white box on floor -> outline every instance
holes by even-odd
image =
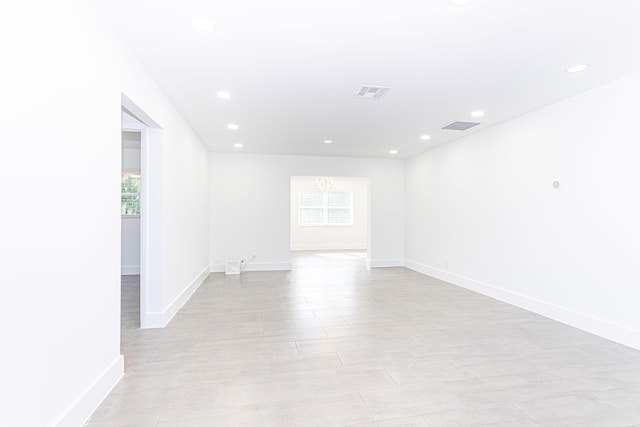
[[[227,275],[232,274],[240,274],[241,272],[241,261],[239,260],[227,260],[225,266],[225,272]]]

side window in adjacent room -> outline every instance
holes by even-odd
[[[121,216],[136,216],[140,215],[140,172],[123,172],[121,180]]]
[[[353,196],[351,192],[329,191],[330,192],[314,191],[301,191],[299,194],[299,225],[313,225],[317,226],[328,225],[353,225]]]

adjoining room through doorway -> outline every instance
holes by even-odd
[[[369,201],[370,183],[368,178],[352,177],[303,176],[292,176],[291,181],[291,213],[290,246],[292,253],[292,268],[355,266],[365,266],[370,240],[370,216]]]

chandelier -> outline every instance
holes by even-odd
[[[323,192],[329,192],[335,180],[331,177],[318,177],[316,180],[316,184],[319,190]]]

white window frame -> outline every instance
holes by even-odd
[[[353,211],[353,192],[347,191],[333,191],[333,193],[349,193],[350,197],[349,198],[350,202],[349,205],[339,206],[329,206],[328,202],[329,192],[322,192],[318,190],[303,190],[298,193],[298,225],[304,227],[345,227],[353,226],[353,220],[354,216]],[[322,209],[323,213],[323,223],[303,223],[302,220],[301,209]],[[349,223],[334,224],[329,222],[329,209],[349,209]],[[305,192],[320,192],[323,196],[323,202],[322,206],[309,206],[301,204],[302,194]]]

